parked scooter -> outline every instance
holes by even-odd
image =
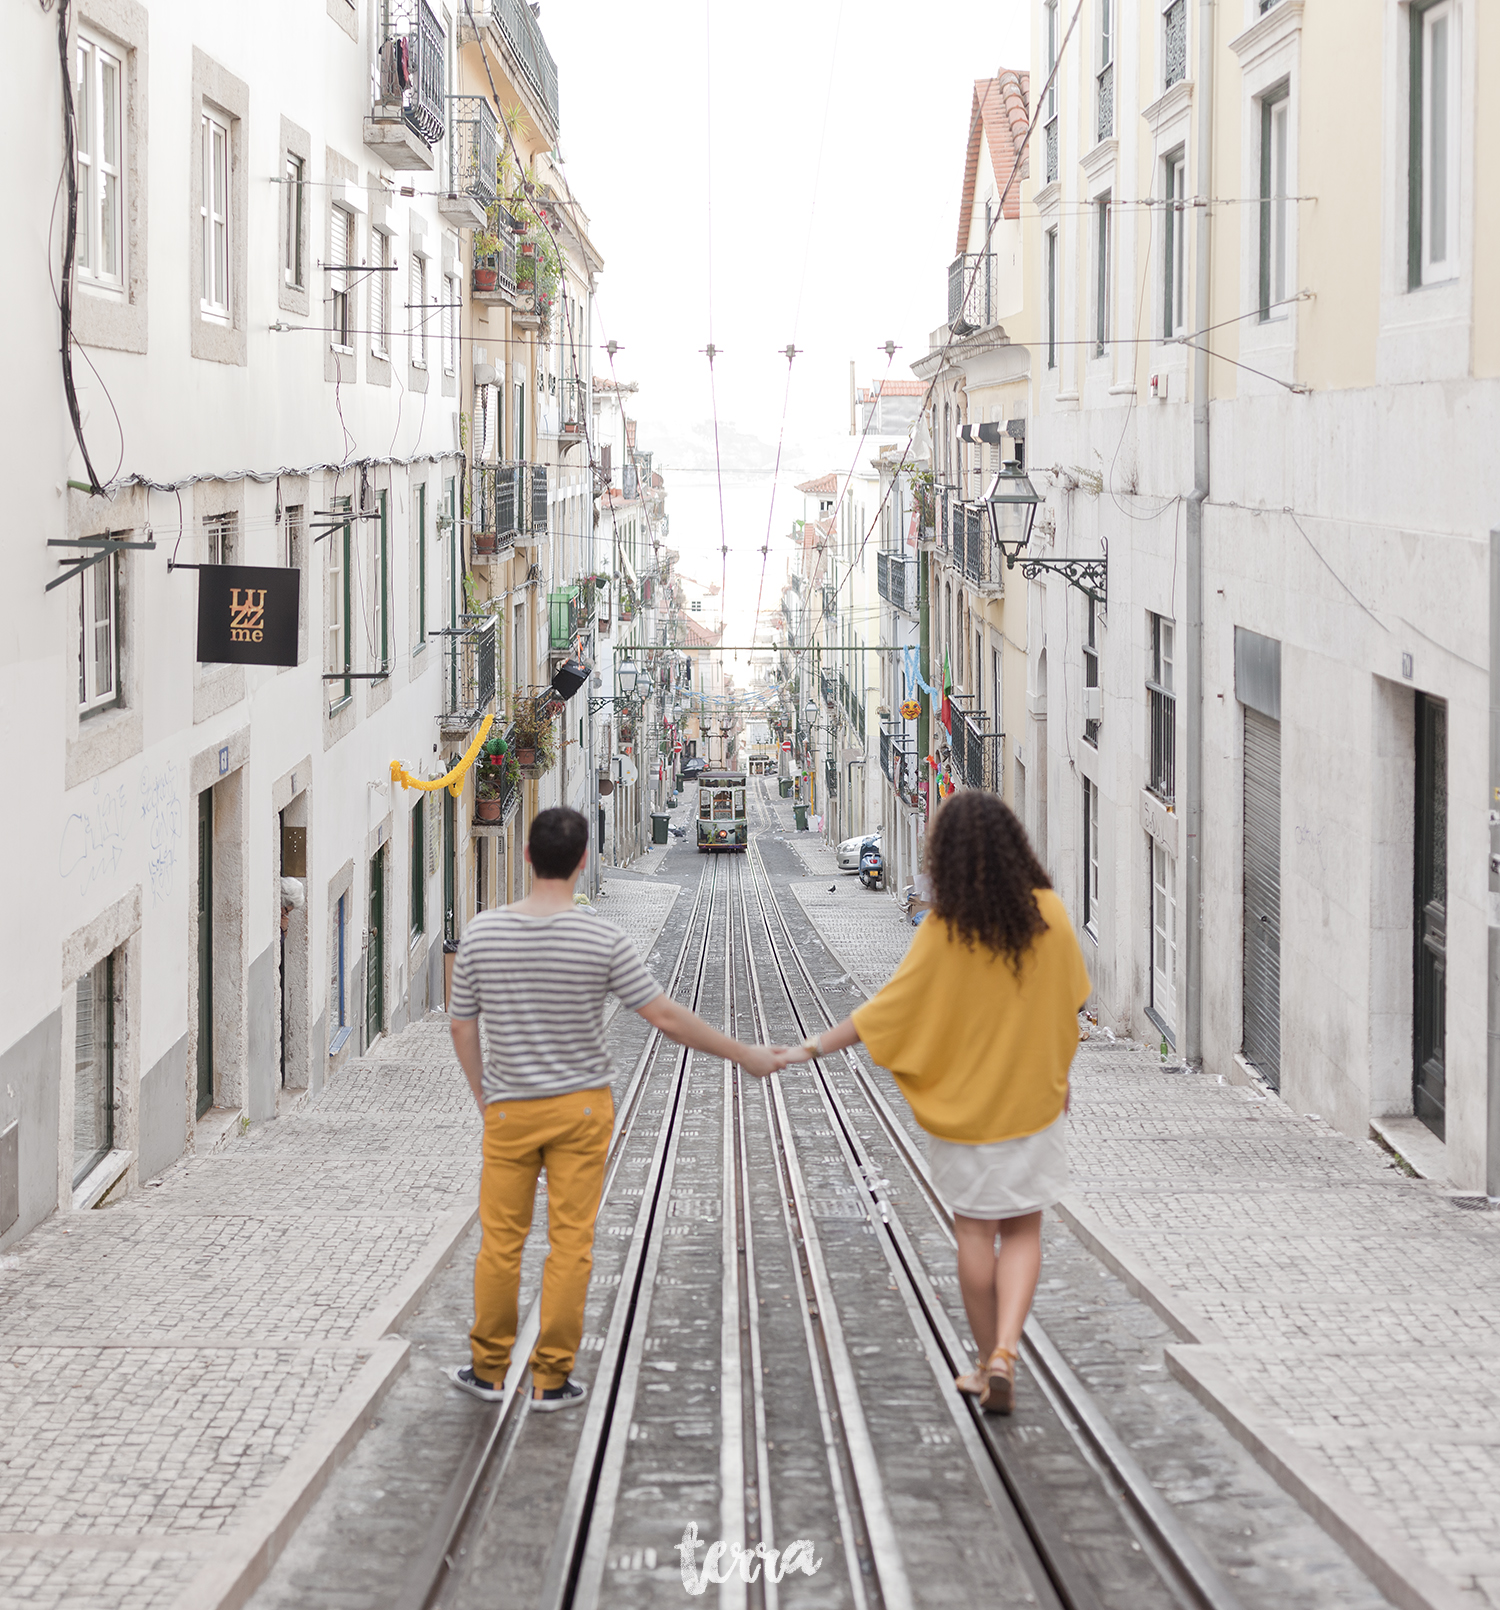
[[[859,879],[862,886],[873,891],[883,888],[884,876],[884,863],[881,850],[873,844],[868,846],[862,851],[859,869]]]

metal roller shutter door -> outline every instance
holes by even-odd
[[[1244,905],[1243,1054],[1273,1088],[1280,1089],[1280,874],[1281,821],[1280,800],[1281,754],[1279,722],[1247,707],[1244,711]]]

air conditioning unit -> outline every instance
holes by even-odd
[[[1098,687],[1086,687],[1084,691],[1085,719],[1089,721],[1100,721],[1102,717],[1102,690]]]

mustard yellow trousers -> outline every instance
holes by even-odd
[[[518,1295],[522,1249],[532,1224],[537,1178],[546,1170],[549,1251],[543,1269],[539,1336],[530,1360],[534,1384],[544,1390],[562,1386],[572,1370],[583,1329],[585,1303],[592,1265],[592,1241],[613,1124],[612,1091],[606,1086],[552,1097],[492,1102],[485,1109],[479,1217],[483,1233],[474,1278],[475,1322],[470,1334],[472,1366],[477,1378],[499,1384],[506,1376],[518,1326]]]

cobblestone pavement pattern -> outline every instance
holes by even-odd
[[[452,1054],[446,1017],[435,1014],[387,1039],[284,1117],[239,1133],[208,1156],[184,1158],[161,1181],[115,1207],[49,1220],[7,1254],[0,1276],[0,1606],[72,1610],[201,1610],[193,1582],[329,1414],[377,1340],[375,1311],[414,1270],[445,1220],[474,1203],[478,1173],[479,1118]],[[610,880],[599,911],[649,953],[677,895],[672,886]],[[447,1331],[461,1338],[468,1325],[466,1270],[461,1319]]]
[[[1130,1261],[1170,1288],[1197,1339],[1171,1347],[1171,1364],[1189,1380],[1229,1383],[1254,1425],[1294,1441],[1326,1492],[1352,1494],[1369,1536],[1398,1538],[1480,1610],[1500,1610],[1500,1215],[1465,1210],[1436,1184],[1408,1177],[1374,1141],[1350,1139],[1315,1115],[1294,1112],[1276,1094],[1170,1064],[1152,1050],[1096,1029],[1075,1059],[1069,1141],[1074,1198],[1095,1216]],[[855,878],[835,873],[831,850],[791,829],[790,811],[775,800],[777,819],[810,875],[792,887],[804,912],[861,992],[880,986],[903,956],[912,932],[894,903],[860,889]],[[1045,1285],[1037,1313],[1050,1326]]]

